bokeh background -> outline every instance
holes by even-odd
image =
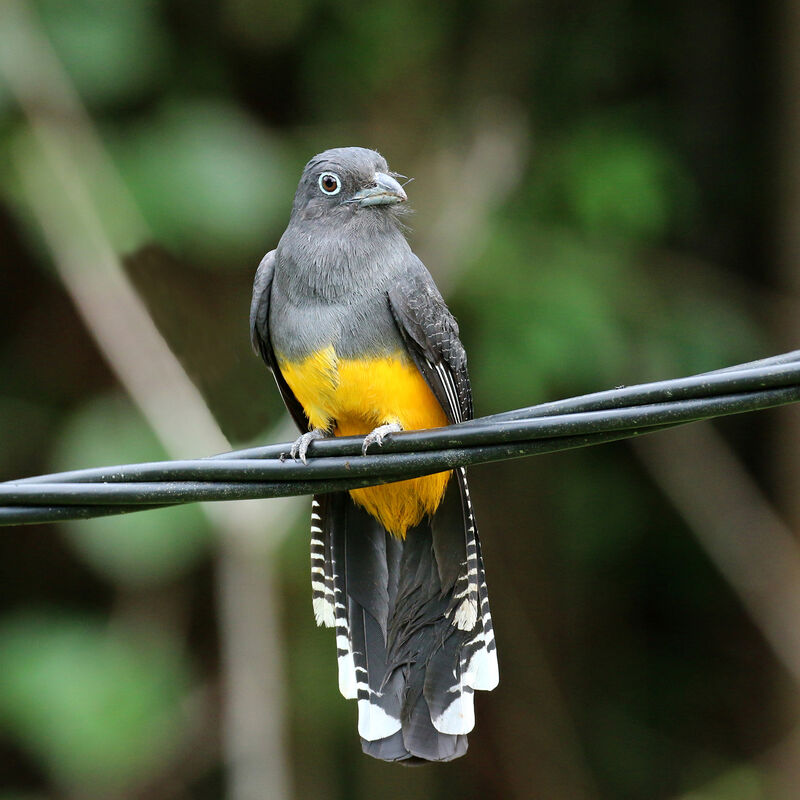
[[[247,317],[253,270],[285,227],[296,181],[307,158],[328,147],[355,144],[378,148],[410,183],[412,244],[434,274],[462,326],[479,414],[623,384],[684,375],[794,349],[800,334],[800,3],[737,1],[376,0],[368,4],[327,0],[38,0],[0,0],[0,479],[95,465],[206,455],[235,445],[292,439],[270,376],[248,348]],[[362,798],[786,800],[800,796],[800,545],[800,413],[790,408],[674,431],[639,440],[472,470],[501,660],[499,689],[477,698],[478,722],[466,757],[450,765],[408,771],[361,755],[354,707],[337,692],[334,637],[313,625],[308,574],[308,501],[268,501],[155,511],[79,523],[0,530],[0,799],[187,798],[358,800]]]

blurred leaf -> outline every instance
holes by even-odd
[[[517,407],[537,402],[551,385],[574,386],[576,377],[597,384],[609,381],[625,360],[628,343],[616,306],[626,296],[625,261],[617,251],[589,246],[563,232],[550,232],[512,224],[499,226],[475,269],[456,293],[456,303],[469,309],[471,321],[464,329],[473,374],[481,377],[476,384],[491,387],[491,396],[480,399],[481,410]],[[502,265],[501,271],[490,265]]]
[[[291,39],[298,33],[311,4],[308,0],[294,0],[290,4],[279,0],[225,0],[222,8],[227,29],[236,37],[239,43],[251,47],[266,48],[282,44]]]
[[[80,555],[96,569],[110,579],[128,584],[138,585],[173,579],[190,568],[206,553],[210,539],[210,532],[204,517],[196,505],[187,505],[118,516],[65,523],[68,538]],[[55,470],[114,465],[141,461],[164,460],[166,456],[151,431],[132,406],[121,397],[107,396],[92,401],[76,411],[67,421],[54,447],[51,462]]]
[[[47,800],[44,795],[12,792],[8,793],[0,791],[0,800]]]
[[[554,461],[553,467],[558,477],[552,481],[554,499],[557,503],[560,535],[556,539],[555,545],[570,563],[588,570],[600,570],[623,557],[621,553],[630,552],[648,527],[648,516],[650,511],[637,487],[639,475],[630,473],[629,465],[623,459],[615,459],[610,451],[601,460],[596,453],[584,451],[575,454],[567,461]]]
[[[553,392],[566,393],[698,372],[730,364],[757,353],[758,329],[731,288],[721,291],[717,282],[688,279],[682,266],[667,263],[666,271],[644,270],[641,263],[651,258],[602,237],[578,235],[567,229],[511,221],[497,224],[482,256],[454,295],[454,306],[469,316],[463,332],[470,358],[479,406],[483,412],[527,405],[552,397]]]
[[[682,800],[767,800],[768,796],[765,787],[762,772],[755,765],[741,765],[729,771],[700,789],[691,791],[683,796]]]
[[[36,452],[47,446],[48,429],[52,412],[43,405],[34,404],[14,397],[0,397],[0,453],[0,473],[12,477],[19,474],[19,465],[30,461]]]
[[[24,615],[5,622],[0,629],[0,720],[4,728],[29,752],[40,758],[57,783],[96,792],[120,786],[157,769],[174,751],[181,738],[182,722],[180,704],[189,683],[188,669],[175,650],[159,642],[146,641],[118,629],[107,630],[99,624],[76,618]]]
[[[0,123],[4,123],[6,121],[4,117],[9,114],[13,105],[11,96],[8,89],[2,80],[0,80]],[[0,148],[2,145],[2,141],[0,141]]]
[[[288,167],[284,149],[253,120],[236,108],[221,101],[171,103],[157,115],[125,129],[110,141],[123,175],[157,239],[205,265],[212,262],[252,270],[252,253],[262,253],[275,244],[268,239],[268,232],[288,220],[297,175]]]
[[[652,142],[626,131],[617,132],[590,127],[581,131],[565,146],[564,183],[565,200],[580,225],[590,231],[601,231],[605,234],[619,234],[638,239],[649,239],[664,235],[668,231],[672,200],[666,182],[674,168],[666,153]]]
[[[318,45],[306,47],[301,65],[308,94],[324,123],[341,119],[352,102],[363,101],[374,93],[383,92],[395,81],[408,81],[410,71],[418,70],[424,74],[426,61],[434,59],[449,29],[451,11],[445,3],[425,3],[421,0],[379,0],[359,6],[357,14],[349,4],[335,3],[329,5],[330,18]],[[390,32],[392,44],[380,32]]]
[[[573,132],[541,146],[529,192],[531,199],[545,219],[553,217],[591,235],[642,242],[653,242],[672,233],[690,220],[696,206],[694,185],[690,176],[676,155],[633,122],[625,123],[623,114],[616,114],[609,120],[604,117],[586,120]]]
[[[163,73],[166,45],[158,15],[158,4],[153,0],[74,0],[65,3],[60,0],[37,0],[42,20],[55,49],[83,98],[90,104],[105,104],[134,98],[156,82]]]
[[[661,313],[651,319],[651,330],[642,345],[653,354],[653,364],[657,373],[671,378],[677,361],[687,374],[729,365],[738,361],[757,357],[769,348],[763,332],[744,308],[731,297],[725,297],[718,287],[708,287],[712,290],[706,294],[697,286],[683,286],[678,289],[673,287],[669,302],[663,305]],[[660,349],[663,365],[659,369],[658,353]],[[669,354],[663,354],[664,349],[671,350]],[[652,288],[657,293],[657,283]]]

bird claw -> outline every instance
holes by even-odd
[[[313,441],[325,438],[329,435],[322,429],[316,428],[303,434],[293,443],[290,452],[290,456],[295,460],[300,460],[303,464],[307,463],[306,457],[309,446]]]
[[[402,432],[404,428],[398,423],[388,423],[377,427],[365,437],[362,446],[362,455],[367,455],[367,450],[372,444],[376,444],[381,447],[384,439],[388,434]]]

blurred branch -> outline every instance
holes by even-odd
[[[458,284],[460,279],[482,249],[489,232],[491,215],[504,204],[524,176],[530,133],[523,111],[504,100],[485,100],[470,117],[473,122],[472,135],[464,153],[450,146],[439,151],[418,169],[419,174],[431,177],[439,191],[431,194],[427,202],[432,206],[420,216],[433,221],[421,231],[417,248],[424,263],[434,265],[437,283],[445,298]],[[453,190],[464,185],[465,175],[474,191]]]
[[[42,229],[58,273],[105,358],[170,453],[181,454],[188,444],[202,452],[225,450],[228,445],[200,395],[164,341],[130,283],[94,205],[84,175],[101,176],[105,192],[130,237],[139,241],[147,232],[122,182],[118,179],[84,108],[27,3],[5,0],[0,8],[0,73],[23,110],[40,153],[40,160],[28,158],[17,147],[17,164],[26,201]],[[230,797],[236,800],[261,799],[265,785],[276,800],[289,796],[289,780],[283,742],[284,717],[281,691],[282,665],[274,587],[265,552],[292,527],[297,508],[284,503],[231,505],[206,509],[220,536],[219,582],[222,636],[227,686],[225,749],[230,771]]]
[[[49,44],[37,28],[29,6],[15,0],[6,0],[3,6],[3,45],[0,49],[0,73],[19,102],[40,151],[40,159],[27,158],[17,144],[16,161],[24,195],[43,232],[59,275],[108,363],[155,430],[169,452],[180,453],[190,441],[221,450],[226,444],[200,395],[170,351],[129,282],[99,218],[84,176],[100,174],[127,228],[136,239],[146,236],[144,225],[108,159],[88,117]]]
[[[800,3],[796,0],[785,0],[779,4],[780,31],[776,56],[777,96],[780,118],[776,151],[776,162],[773,166],[777,197],[775,205],[775,234],[779,289],[793,298],[800,297]],[[785,413],[780,418],[780,438],[786,445],[780,454],[781,498],[790,523],[795,530],[800,530],[800,504],[797,488],[800,477],[800,413]],[[795,340],[800,334],[800,315],[795,311],[775,319],[779,341]]]
[[[686,521],[717,567],[736,592],[749,614],[787,670],[800,682],[800,629],[797,624],[800,614],[800,550],[792,534],[748,475],[745,469],[721,437],[710,426],[695,426],[691,430],[674,431],[670,437],[658,437],[632,442],[634,450],[650,474]]]

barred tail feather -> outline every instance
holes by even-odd
[[[357,699],[357,685],[346,604],[347,600],[344,566],[344,550],[341,545],[337,553],[334,531],[342,524],[334,517],[339,512],[337,498],[332,495],[323,495],[312,498],[311,550],[312,554],[311,568],[312,594],[316,623],[335,627],[338,669],[338,681],[341,694],[347,699]],[[314,568],[319,562],[318,552],[324,552],[325,562],[324,586],[320,588],[319,574]],[[332,625],[327,622],[332,619]]]
[[[480,616],[479,624],[474,627],[475,634],[465,649],[466,662],[463,669],[467,674],[467,685],[476,690],[490,691],[499,684],[499,674],[493,628],[489,604],[485,572],[479,538],[466,477],[466,470],[462,467],[456,471],[466,519],[467,533],[468,575],[470,579],[470,593],[476,597],[476,614]]]
[[[409,763],[424,761],[448,761],[466,753],[468,732],[474,727],[474,691],[497,685],[497,663],[481,551],[464,471],[457,470],[436,516],[409,530],[404,542],[393,537],[344,492],[315,498],[318,532],[312,531],[312,552],[324,554],[324,580],[335,625],[340,689],[345,697],[358,699],[358,728],[364,752],[382,760]],[[319,571],[312,572],[312,590],[319,592]],[[322,560],[312,555],[312,568]]]
[[[489,603],[485,572],[481,549],[480,541],[476,536],[479,576],[479,594],[481,621],[480,633],[476,640],[476,649],[470,660],[469,670],[472,674],[472,687],[477,690],[491,691],[499,684],[499,672],[497,656],[497,651]]]
[[[315,496],[312,501],[310,554],[311,562],[312,605],[317,626],[334,627],[335,623],[330,544],[330,539],[324,535],[320,511],[321,507],[320,501]]]

